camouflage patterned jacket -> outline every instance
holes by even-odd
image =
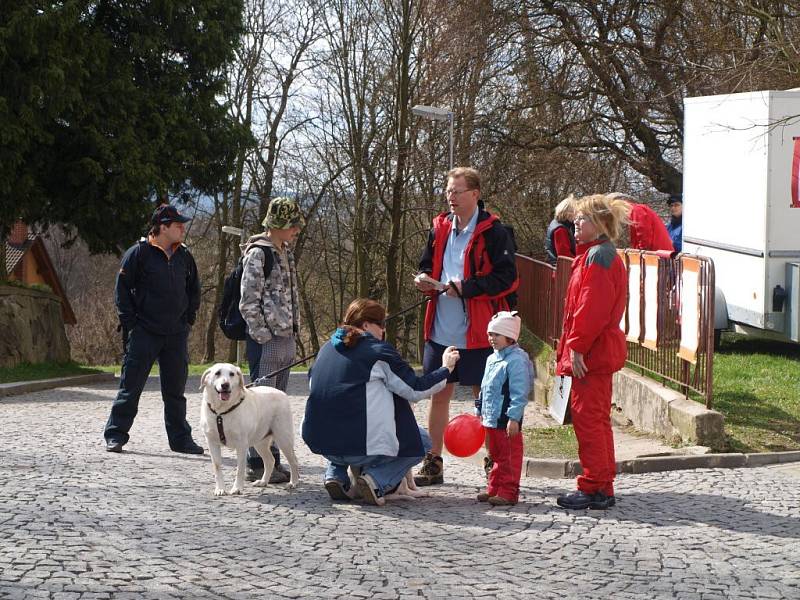
[[[250,238],[244,248],[243,272],[241,282],[241,298],[239,306],[242,316],[247,324],[249,335],[260,344],[266,343],[273,337],[291,337],[299,331],[298,292],[294,256],[288,248],[281,254],[277,251],[268,237],[263,233]],[[271,252],[273,257],[273,267],[266,281],[264,279],[264,266],[265,252]]]

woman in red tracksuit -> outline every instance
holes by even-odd
[[[574,261],[567,292],[562,335],[557,349],[557,374],[572,376],[571,399],[571,412],[583,474],[577,478],[578,491],[557,497],[558,506],[571,509],[605,509],[615,504],[613,485],[615,474],[615,457],[610,415],[613,373],[624,367],[627,352],[625,338],[620,326],[627,299],[627,277],[625,268],[612,241],[618,239],[628,216],[629,206],[625,201],[594,194],[578,201],[575,220],[578,255]]]

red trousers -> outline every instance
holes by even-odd
[[[616,470],[613,434],[610,419],[612,384],[612,374],[588,374],[581,378],[572,378],[570,407],[574,429],[578,443],[578,452],[583,472],[577,479],[577,488],[589,495],[601,491],[610,496],[614,494],[613,486]]]
[[[523,442],[521,432],[510,439],[505,429],[485,428],[489,452],[494,464],[488,478],[487,493],[492,496],[500,496],[512,502],[518,502],[523,453]]]

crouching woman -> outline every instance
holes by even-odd
[[[573,262],[564,311],[563,329],[557,350],[557,375],[572,375],[571,412],[583,474],[577,478],[577,491],[558,497],[557,504],[568,509],[606,509],[615,504],[613,484],[615,476],[615,459],[613,435],[610,418],[613,373],[623,368],[627,353],[625,337],[620,327],[627,296],[627,273],[612,241],[618,239],[630,209],[624,201],[601,195],[594,195],[580,199],[577,204],[575,221],[578,255]]]
[[[431,445],[429,435],[418,426],[409,402],[415,402],[442,390],[458,359],[458,351],[449,347],[444,354],[442,367],[420,378],[391,344],[383,341],[386,313],[382,305],[370,299],[356,299],[347,309],[342,324],[320,351],[310,374],[310,389],[302,429],[302,437],[313,453],[323,455],[329,462],[324,478],[324,485],[333,500],[347,500],[354,496],[347,470],[351,466],[361,469],[355,486],[366,502],[376,505],[384,505],[384,495],[397,486],[410,468],[421,462]]]

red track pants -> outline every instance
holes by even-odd
[[[616,470],[613,435],[610,418],[612,383],[612,374],[589,374],[579,379],[573,377],[571,392],[571,412],[574,430],[578,441],[578,452],[583,472],[577,479],[577,488],[589,495],[601,491],[610,496],[614,494],[613,486]]]
[[[509,438],[505,429],[486,428],[489,453],[494,463],[488,478],[487,493],[492,496],[500,496],[512,502],[518,502],[523,453],[523,442],[521,433]]]

